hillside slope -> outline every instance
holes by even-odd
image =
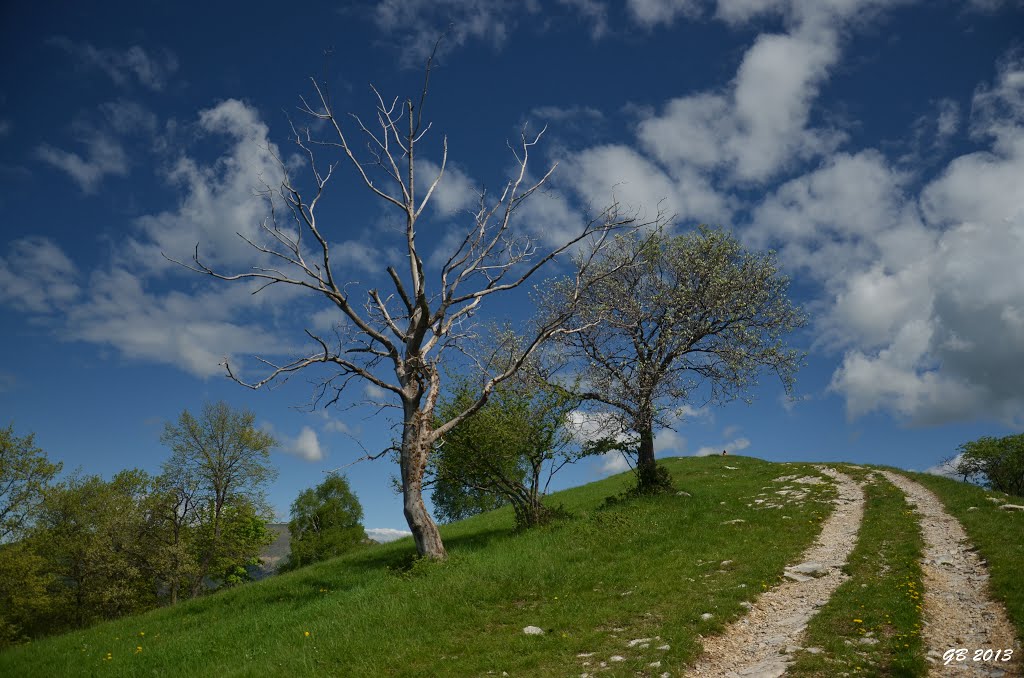
[[[664,459],[681,494],[600,505],[629,484],[626,474],[551,495],[551,504],[564,506],[573,516],[546,528],[514,534],[511,512],[503,509],[442,528],[452,558],[446,563],[415,562],[410,539],[373,546],[331,561],[182,604],[19,647],[0,654],[0,675],[321,676],[509,676],[622,675],[687,675],[701,649],[700,637],[718,633],[746,611],[744,605],[783,580],[783,572],[816,540],[822,521],[832,513],[833,483],[808,484],[800,493],[779,494],[780,477],[821,476],[811,464],[773,464],[755,458],[729,457]],[[524,635],[527,625],[541,628],[542,635]]]

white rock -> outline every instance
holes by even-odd
[[[628,641],[627,646],[631,648],[644,643],[649,643],[651,640],[651,638],[639,638]]]
[[[627,659],[625,657],[618,655],[614,655],[610,657],[609,656],[609,661],[612,662],[623,662]]]
[[[648,666],[653,668],[657,668],[661,666],[661,662],[659,661],[654,661],[650,663],[649,662]]]
[[[797,565],[786,568],[787,570],[801,574],[810,575],[823,575],[828,573],[828,568],[821,563],[813,561],[808,561]]]
[[[703,613],[701,616],[701,620],[706,621],[711,619],[715,616],[711,613]]]
[[[581,653],[577,654],[577,657],[582,658],[587,658],[592,656],[596,653],[592,652],[588,652],[586,653]]]
[[[656,648],[657,650],[666,651],[670,649],[670,645],[666,644],[660,646]]]
[[[1012,511],[1024,511],[1024,505],[1003,504],[999,507],[1003,510]]]
[[[735,524],[743,523],[747,522],[743,519],[734,519],[732,520],[723,522],[722,525],[728,525]]]
[[[529,635],[540,635],[544,634],[544,630],[538,627],[532,625],[523,628],[523,633]]]

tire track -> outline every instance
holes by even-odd
[[[884,476],[904,493],[908,504],[915,506],[920,515],[925,548],[922,566],[924,587],[923,625],[922,634],[931,668],[930,675],[1011,676],[1024,675],[1024,665],[1021,661],[1021,649],[1003,606],[992,599],[988,591],[988,573],[980,558],[973,551],[962,525],[946,512],[940,500],[925,487],[898,473],[880,471]],[[973,662],[974,650],[997,650],[1014,649],[1012,662]],[[944,663],[943,652],[958,648],[968,649],[967,661]]]
[[[863,490],[852,478],[827,467],[819,467],[820,471],[837,481],[838,490],[835,511],[824,523],[817,542],[801,556],[800,564],[786,568],[787,576],[798,580],[786,582],[762,594],[744,617],[732,623],[722,635],[705,639],[703,653],[687,675],[708,676],[727,678],[776,678],[784,674],[808,621],[848,577],[841,570],[854,546],[863,516],[865,500]],[[801,571],[819,576],[803,575]]]

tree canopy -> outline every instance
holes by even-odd
[[[13,424],[9,424],[6,428],[0,428],[0,544],[20,535],[33,512],[41,505],[45,488],[62,468],[60,463],[51,463],[43,451],[34,444],[34,434],[15,436]]]
[[[661,229],[646,233],[638,230],[619,235],[590,270],[590,282],[582,288],[583,303],[574,303],[577,332],[559,335],[558,340],[578,359],[585,386],[579,394],[597,410],[614,417],[616,428],[634,435],[639,488],[656,489],[664,480],[657,472],[654,454],[654,427],[672,425],[670,413],[697,397],[706,403],[722,403],[748,395],[762,369],[776,373],[788,392],[803,356],[785,344],[784,335],[806,323],[803,314],[788,298],[789,279],[781,274],[774,253],[747,252],[734,236],[723,230],[702,226],[695,230],[672,236]],[[544,314],[557,313],[579,288],[575,281],[566,281],[544,296]],[[612,435],[607,442],[614,447],[619,439]]]
[[[314,488],[302,491],[291,505],[291,519],[288,526],[291,538],[291,552],[288,564],[289,568],[299,567],[344,553],[365,543],[368,538],[361,523],[363,516],[362,507],[343,475],[331,472],[324,481]]]
[[[959,446],[960,456],[955,465],[957,473],[971,479],[985,483],[993,489],[1015,495],[1024,497],[1024,433],[1000,438],[986,436]]]
[[[565,465],[579,458],[580,450],[567,426],[569,414],[576,408],[577,400],[562,390],[552,388],[534,378],[527,369],[495,389],[485,406],[447,433],[432,456],[430,470],[434,491],[432,497],[436,515],[443,520],[453,520],[507,503],[515,509],[517,526],[527,527],[546,522],[551,514],[541,501],[554,474]],[[474,397],[477,386],[467,377],[456,382],[451,394],[438,408],[442,419],[450,412],[465,407],[468,400]]]
[[[178,516],[191,524],[198,550],[191,574],[190,592],[193,597],[201,592],[206,578],[210,577],[222,583],[231,583],[238,575],[238,568],[252,561],[270,537],[266,530],[259,534],[247,532],[244,528],[258,518],[264,522],[269,513],[264,494],[266,486],[278,475],[270,460],[270,451],[277,443],[271,435],[254,427],[255,415],[247,411],[234,411],[224,402],[205,404],[198,419],[185,409],[176,423],[167,423],[161,439],[173,452],[162,468],[171,501],[181,502],[179,510],[189,513]],[[239,540],[239,530],[253,538]],[[177,520],[172,512],[164,514],[173,522]]]

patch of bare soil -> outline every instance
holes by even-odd
[[[972,551],[970,542],[960,523],[945,511],[939,499],[925,487],[898,473],[882,472],[884,476],[906,494],[908,504],[914,505],[920,515],[925,548],[923,563],[924,597],[924,626],[922,632],[933,676],[1024,676],[1024,662],[1020,661],[1021,649],[1003,606],[993,600],[988,590],[988,573],[981,559]],[[1014,649],[1011,662],[984,660],[985,650],[1000,650]],[[943,657],[946,650],[967,649],[962,660],[954,656],[947,665]],[[976,652],[981,650],[980,660],[975,662]]]
[[[841,570],[854,546],[864,512],[864,496],[861,487],[851,478],[832,469],[823,467],[819,470],[836,481],[838,489],[835,511],[824,523],[817,542],[803,554],[798,563],[786,569],[787,582],[766,592],[751,605],[749,613],[729,626],[723,634],[704,640],[704,652],[687,675],[733,678],[775,678],[784,674],[792,653],[798,650],[800,637],[808,621],[848,577]],[[807,482],[806,478],[795,482]]]

